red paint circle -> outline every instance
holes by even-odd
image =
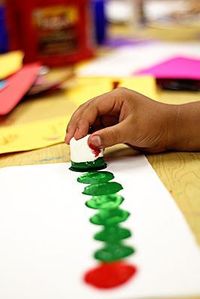
[[[84,277],[84,281],[88,284],[100,289],[105,289],[114,288],[119,286],[125,283],[135,275],[137,271],[137,269],[134,265],[130,265],[123,262],[116,262],[112,263],[105,263],[98,266],[97,267],[90,270],[86,273]]]

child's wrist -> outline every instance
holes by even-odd
[[[180,128],[180,116],[181,110],[179,105],[172,105],[168,104],[170,105],[166,105],[165,110],[165,118],[164,120],[166,124],[167,130],[166,149],[167,150],[177,150],[180,145],[179,126]]]
[[[182,104],[184,105],[170,105],[171,113],[169,129],[169,140],[168,149],[172,150],[181,151],[185,151],[189,150],[190,145],[189,147],[190,140],[189,135],[191,119],[190,107],[187,107],[189,106]]]

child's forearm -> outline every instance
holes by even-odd
[[[171,142],[170,149],[174,150],[189,151],[199,151],[200,149],[200,102],[194,102],[192,103],[185,104],[181,105],[175,107],[177,108],[176,117],[173,124],[172,122],[171,132],[171,136],[172,136]]]

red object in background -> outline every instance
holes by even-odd
[[[89,57],[93,55],[92,46],[91,25],[89,0],[12,0],[7,0],[7,11],[8,27],[10,46],[10,50],[22,49],[25,53],[25,63],[40,60],[43,64],[51,66],[59,66],[67,64],[72,64],[81,60]]]
[[[28,91],[37,79],[41,66],[39,63],[32,63],[34,64],[29,64],[23,67],[23,68],[13,75],[6,80],[7,85],[5,87],[1,92],[0,90],[0,116],[5,115],[12,111],[23,98]]]

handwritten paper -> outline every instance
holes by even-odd
[[[84,206],[88,197],[82,193],[84,185],[76,182],[78,174],[69,171],[69,164],[64,163],[51,165],[12,167],[0,169],[1,192],[0,203],[0,298],[19,299],[25,298],[34,299],[61,299],[65,298],[88,299],[130,299],[149,297],[154,298],[161,297],[199,295],[200,291],[199,279],[200,275],[200,250],[195,242],[194,238],[177,206],[156,175],[144,156],[123,157],[118,160],[110,161],[108,169],[115,175],[115,180],[123,185],[124,190],[119,193],[126,197],[122,207],[132,213],[125,225],[132,230],[133,236],[127,242],[135,248],[137,253],[127,260],[138,268],[138,273],[130,282],[121,287],[108,291],[102,291],[85,285],[82,278],[86,271],[97,264],[92,257],[93,252],[101,246],[100,242],[93,240],[92,236],[98,231],[98,227],[91,224],[88,219],[96,212]]]
[[[69,119],[69,117],[60,117],[56,118],[42,121],[38,121],[33,123],[29,123],[24,125],[19,125],[6,128],[0,128],[0,153],[7,153],[14,152],[23,151],[40,148],[64,142],[65,135],[67,122]]]

